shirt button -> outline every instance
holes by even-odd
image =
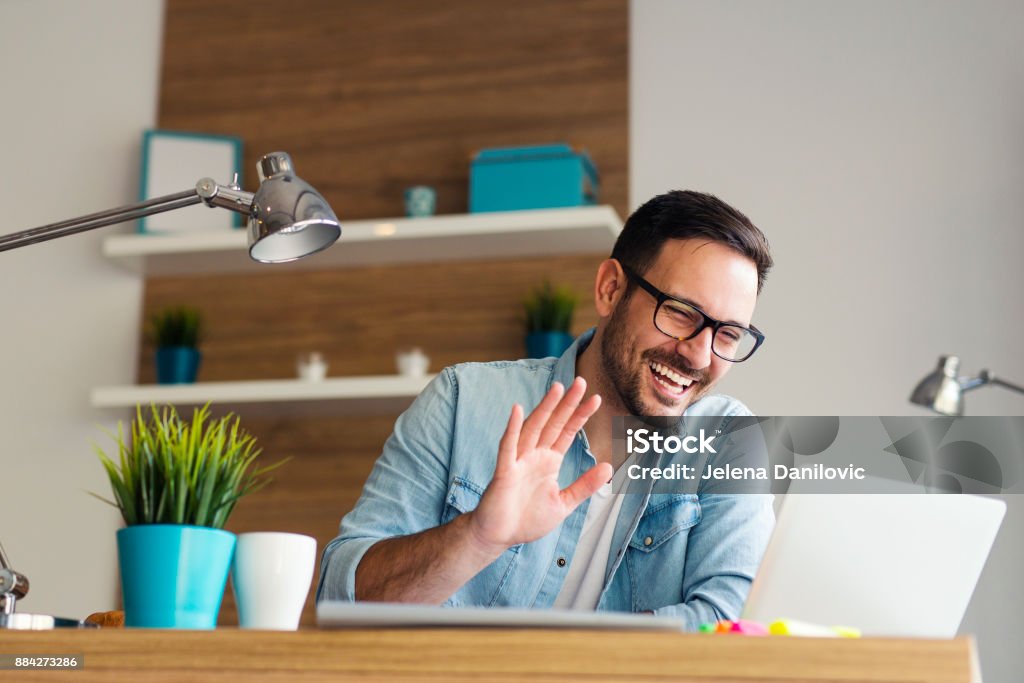
[[[563,567],[567,564],[565,558],[561,557],[557,559],[557,564],[559,567]]]
[[[653,542],[653,538],[649,536],[645,538],[643,542],[645,546],[651,546]]]

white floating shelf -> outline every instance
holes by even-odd
[[[137,405],[168,404],[184,407],[210,404],[247,415],[253,414],[284,415],[319,413],[346,414],[371,414],[396,413],[405,409],[435,375],[416,378],[392,375],[331,378],[320,381],[278,380],[224,382],[199,382],[194,384],[110,386],[92,389],[91,404],[97,408],[133,408]]]
[[[587,207],[448,215],[424,218],[401,218],[342,222],[342,235],[337,243],[325,251],[293,263],[269,266],[249,260],[245,230],[215,231],[165,235],[151,234],[112,235],[103,241],[103,255],[146,275],[214,273],[305,268],[318,268],[491,258],[501,258],[578,253],[608,253],[622,228],[622,220],[611,206]]]

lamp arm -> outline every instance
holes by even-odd
[[[0,237],[0,252],[143,217],[202,203],[212,207],[217,206],[247,215],[255,194],[242,191],[237,185],[223,186],[208,178],[202,178],[193,189],[71,219],[49,224]]]
[[[10,564],[3,547],[2,543],[0,543],[0,569],[10,569]]]
[[[203,201],[195,189],[186,191],[83,216],[14,233],[0,237],[0,251],[5,251],[130,220],[187,206],[201,203]]]
[[[990,373],[987,370],[983,370],[981,374],[989,383],[1001,386],[1007,389],[1021,393],[1024,393],[1024,386],[1018,385],[995,376]]]
[[[1024,386],[1018,385],[995,376],[987,370],[982,370],[977,378],[960,378],[959,380],[962,390],[966,391],[988,384],[998,385],[1016,392],[1024,393]]]
[[[203,178],[197,183],[195,191],[202,201],[211,207],[215,206],[231,210],[248,216],[256,194],[241,190],[237,183],[237,176],[229,186],[220,185],[210,178]]]
[[[979,387],[989,383],[991,381],[987,371],[982,370],[977,378],[963,377],[956,378],[962,391],[965,392]]]

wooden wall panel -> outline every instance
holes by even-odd
[[[288,2],[240,0],[168,0],[159,112],[160,127],[239,135],[245,142],[246,187],[254,186],[254,163],[260,155],[279,149],[292,153],[298,173],[324,194],[342,220],[402,215],[402,189],[419,183],[437,188],[439,214],[466,211],[469,159],[480,148],[564,141],[589,150],[602,175],[603,199],[624,214],[627,208],[628,7],[626,0],[519,0],[515,2],[468,0],[292,0]]]
[[[224,0],[213,4],[196,0],[167,0],[158,126],[166,128],[238,135],[245,141],[244,186],[253,190],[257,156],[276,149],[292,153],[298,174],[322,191],[342,221],[401,215],[403,188],[425,183],[438,189],[438,213],[465,212],[470,158],[480,148],[564,141],[588,150],[602,173],[602,200],[626,214],[628,165],[627,0],[523,0],[516,2],[385,0]],[[459,362],[522,357],[521,299],[545,277],[574,288],[584,300],[574,328],[577,333],[596,322],[591,293],[596,266],[606,254],[577,257],[411,265],[287,273],[268,268],[256,275],[151,278],[146,285],[143,316],[172,303],[199,306],[208,322],[200,381],[293,378],[297,353],[316,350],[325,354],[331,376],[393,373],[396,349],[420,345],[432,359],[432,370]],[[321,549],[336,533],[339,520],[353,505],[396,416],[359,417],[246,418],[244,424],[260,441],[268,461],[292,456],[267,489],[241,502],[229,523],[231,531],[284,530],[315,535]],[[154,381],[151,347],[141,347],[138,381]],[[222,623],[237,623],[230,591],[225,597]],[[315,621],[311,594],[302,622]]]
[[[331,376],[390,374],[395,372],[394,353],[400,349],[418,345],[431,357],[433,369],[459,362],[523,357],[522,299],[545,278],[569,287],[582,298],[574,329],[579,332],[597,322],[591,295],[597,266],[606,254],[586,256],[373,267],[290,273],[276,273],[272,267],[252,275],[151,278],[147,283],[143,308],[146,315],[168,305],[187,304],[200,308],[206,322],[200,381],[289,378],[296,376],[295,363],[299,352],[317,350],[324,354]],[[155,382],[154,358],[147,348],[140,358],[139,382]],[[342,241],[332,248],[345,248]]]

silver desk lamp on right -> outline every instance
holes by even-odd
[[[962,416],[964,411],[963,393],[987,384],[998,385],[1024,394],[1024,387],[996,377],[987,370],[982,370],[977,378],[958,377],[960,362],[958,356],[940,356],[937,368],[918,383],[910,398],[911,402],[928,408],[938,413],[949,416]]]

